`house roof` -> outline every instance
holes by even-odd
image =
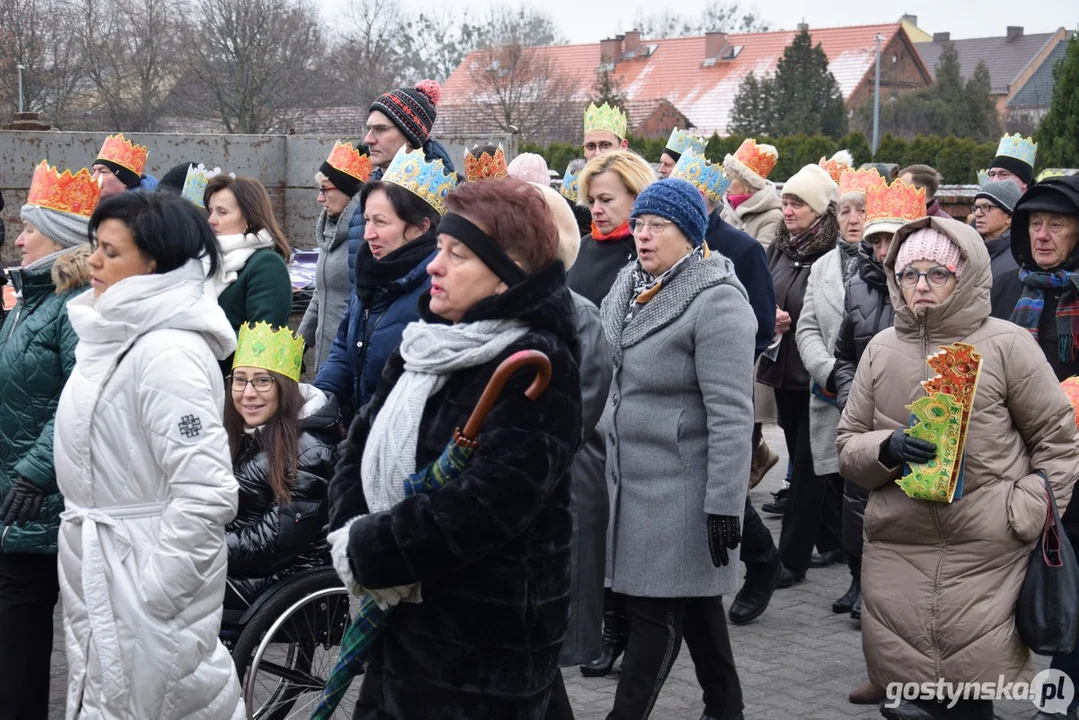
[[[751,72],[759,76],[772,74],[785,49],[798,34],[797,30],[728,35],[727,46],[740,49],[734,59],[718,61],[704,68],[706,41],[705,36],[652,40],[641,38],[641,47],[652,50],[617,62],[612,72],[628,101],[667,99],[703,134],[725,133],[737,91],[742,79]],[[876,35],[883,35],[885,47],[902,29],[900,22],[892,24],[810,29],[813,42],[822,46],[844,98],[848,99],[873,67]],[[577,89],[575,99],[586,100],[594,83],[596,70],[601,65],[600,42],[584,45],[543,46],[528,50],[542,58],[548,58],[561,74],[572,79]],[[443,84],[441,117],[465,111],[476,91],[470,69],[485,61],[484,51],[472,51]]]
[[[1057,33],[1022,34],[1010,40],[1005,36],[935,41],[915,44],[916,49],[935,79],[936,66],[945,47],[949,42],[954,44],[959,56],[962,77],[966,78],[971,76],[979,62],[984,61],[989,69],[991,80],[991,92],[998,94],[1008,94],[1012,83]]]
[[[1068,51],[1068,42],[1059,42],[1031,76],[1008,102],[1008,108],[1046,108],[1051,104],[1054,85],[1054,76],[1053,72],[1056,64],[1062,62]]]

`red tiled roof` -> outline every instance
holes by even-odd
[[[631,101],[666,99],[685,115],[702,134],[725,133],[737,90],[743,77],[752,71],[759,76],[772,74],[784,50],[799,32],[798,30],[728,35],[727,45],[742,47],[735,59],[716,61],[712,67],[704,67],[706,38],[702,36],[659,40],[641,39],[641,46],[655,46],[650,56],[617,61],[613,74],[618,80],[626,97]],[[829,67],[847,100],[873,67],[876,34],[883,35],[882,49],[902,30],[900,23],[809,30],[814,44],[820,44],[829,58]],[[575,100],[588,99],[600,61],[600,43],[585,45],[546,46],[530,49],[542,57],[549,57],[561,73],[574,80],[577,88]],[[482,62],[483,51],[472,51],[443,85],[439,118],[465,112],[475,91],[469,68],[474,62]]]

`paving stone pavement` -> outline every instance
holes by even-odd
[[[847,703],[848,691],[866,679],[860,632],[855,620],[831,613],[831,603],[846,591],[850,581],[846,564],[824,569],[811,569],[805,581],[787,590],[777,590],[764,616],[746,626],[731,626],[732,647],[743,690],[746,720],[830,720],[881,718],[876,706],[857,706]],[[703,700],[685,644],[655,705],[651,720],[698,720],[703,710]],[[577,720],[603,720],[612,707],[617,678],[585,678],[573,669],[566,669],[564,677]],[[781,430],[775,426],[766,426],[765,437],[782,459],[750,496],[758,509],[781,485],[786,466],[786,453]],[[66,676],[62,628],[58,611],[54,646],[50,720],[63,719]],[[1002,720],[1029,720],[1036,711],[1029,701],[998,702],[995,713]],[[778,543],[781,519],[761,513],[762,518]],[[1048,659],[1034,656],[1037,669],[1048,667]]]

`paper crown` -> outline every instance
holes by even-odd
[[[368,154],[363,154],[352,146],[351,142],[343,143],[337,140],[326,162],[335,169],[363,183],[368,181],[373,169]]]
[[[767,178],[775,166],[778,160],[778,151],[771,145],[758,145],[754,138],[747,138],[742,143],[733,156],[729,155],[724,159],[724,165],[732,168],[736,173],[740,170],[747,170],[763,180]]]
[[[1037,145],[1032,138],[1025,138],[1017,133],[1013,135],[1005,135],[1001,138],[995,155],[1011,157],[1021,161],[1033,168],[1035,163],[1037,149]]]
[[[456,185],[456,174],[447,172],[441,159],[426,161],[423,150],[407,151],[403,146],[398,152],[382,177],[382,181],[395,184],[408,190],[425,201],[442,216],[446,211],[445,197]]]
[[[148,147],[136,145],[125,138],[123,133],[107,137],[97,157],[117,164],[140,176],[142,175],[148,155]]]
[[[692,150],[703,155],[707,142],[704,138],[692,135],[685,130],[677,128],[674,128],[667,142],[665,148],[681,155],[690,150]]]
[[[890,186],[884,185],[871,186],[867,188],[865,208],[866,214],[866,231],[868,234],[870,223],[888,223],[902,225],[927,215],[925,189],[909,185],[900,179],[896,179]]]
[[[724,175],[722,166],[710,162],[700,153],[692,149],[688,149],[682,155],[669,177],[680,178],[687,181],[699,190],[711,202],[718,205],[730,184],[731,180]]]
[[[470,182],[478,180],[504,178],[508,176],[507,163],[500,144],[493,156],[487,152],[483,152],[477,157],[474,150],[465,154],[465,172],[466,180]]]
[[[189,167],[181,193],[181,196],[200,208],[205,208],[204,196],[208,181],[222,172],[220,168],[206,169],[201,163],[197,167]]]
[[[607,131],[615,135],[620,139],[626,139],[628,131],[628,122],[626,114],[617,107],[613,107],[606,102],[599,108],[592,102],[584,114],[584,132],[597,131]]]
[[[253,367],[276,372],[298,382],[300,378],[304,347],[304,339],[295,337],[287,327],[276,328],[265,322],[254,324],[243,323],[239,332],[233,367]]]
[[[1073,408],[1073,411],[1076,417],[1075,421],[1077,430],[1079,430],[1079,376],[1072,376],[1062,381],[1061,386],[1068,398]]]
[[[986,169],[982,169],[977,171],[977,181],[979,186],[983,186],[989,181],[988,170]]]
[[[572,172],[573,163],[571,162],[564,175],[559,190],[561,194],[573,203],[577,203],[579,196],[579,179],[580,171],[576,172]]]
[[[852,169],[854,162],[853,157],[849,151],[845,150],[839,150],[829,160],[822,156],[817,164],[827,171],[834,182],[839,183],[842,175],[846,170]]]
[[[87,168],[83,168],[73,175],[70,170],[66,170],[61,174],[56,167],[50,166],[47,160],[43,160],[35,168],[27,198],[27,204],[88,218],[92,214],[100,199],[100,187]]]
[[[1065,177],[1070,174],[1068,169],[1062,168],[1047,168],[1037,175],[1035,182],[1040,182],[1046,179],[1056,177]]]
[[[863,170],[856,170],[848,168],[842,172],[838,180],[838,194],[840,198],[849,193],[859,193],[866,194],[869,187],[880,187],[888,184],[875,167]]]

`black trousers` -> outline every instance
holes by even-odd
[[[740,554],[741,561],[745,564],[747,578],[751,575],[766,575],[772,567],[778,553],[771,534],[752,505],[747,493],[746,504],[743,518],[742,539]]]
[[[959,700],[954,707],[949,709],[947,702],[925,701],[917,700],[912,703],[925,710],[936,720],[994,720],[993,705],[992,700]]]
[[[706,715],[723,720],[737,717],[743,708],[742,694],[734,661],[721,597],[677,598],[651,598],[624,596],[630,619],[630,635],[615,696],[614,706],[606,720],[644,720],[649,717],[656,700],[677,657],[684,637],[692,658],[698,680],[702,688]]]
[[[53,646],[53,614],[59,595],[57,556],[49,554],[0,554],[0,720],[48,720],[51,654]]]
[[[1053,669],[1059,670],[1069,675],[1076,687],[1079,687],[1079,643],[1072,652],[1053,656],[1050,667]],[[1068,533],[1067,536],[1069,541],[1074,549],[1079,550],[1079,535]],[[1079,708],[1079,693],[1078,691],[1069,706],[1069,710]]]
[[[552,685],[547,711],[545,716],[545,720],[574,720],[574,715],[565,686],[561,670],[559,670]]]
[[[789,449],[793,446],[794,470],[783,520],[779,546],[780,559],[790,571],[801,572],[807,569],[815,544],[820,553],[842,549],[842,480],[838,474],[817,475],[814,471],[809,431],[809,391],[775,390],[779,422],[783,428]]]

